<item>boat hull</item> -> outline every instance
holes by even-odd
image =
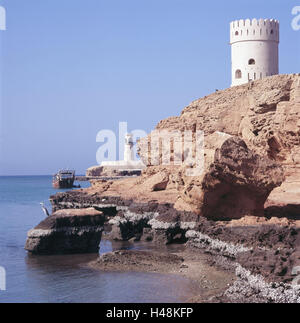
[[[74,180],[69,179],[67,180],[53,180],[52,184],[53,188],[60,189],[69,188],[73,188],[74,184]]]

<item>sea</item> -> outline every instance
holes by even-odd
[[[97,258],[99,254],[47,256],[33,256],[24,250],[27,232],[45,218],[39,203],[43,201],[50,212],[51,208],[49,201],[49,196],[59,191],[51,187],[51,176],[14,176],[12,177],[0,177],[0,303],[41,303],[45,302],[58,303],[90,302],[95,303],[181,303],[193,295],[194,287],[191,281],[181,276],[155,273],[127,272],[102,272],[88,267],[87,263]],[[151,244],[120,242],[113,242],[103,239],[100,245],[100,254],[120,249],[144,249],[151,248]],[[81,187],[89,187],[89,182],[80,182]]]

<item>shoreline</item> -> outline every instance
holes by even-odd
[[[204,253],[211,265],[234,271],[236,279],[220,297],[220,301],[241,302],[300,303],[300,286],[297,281],[300,265],[300,191],[297,183],[300,177],[299,164],[299,124],[294,122],[300,116],[299,75],[278,75],[248,84],[219,91],[194,101],[177,116],[160,121],[152,132],[138,141],[138,154],[146,166],[138,178],[126,178],[116,181],[91,179],[89,188],[57,194],[50,197],[53,211],[51,221],[44,220],[30,232],[26,245],[31,252],[70,253],[97,250],[101,231],[105,230],[104,226],[111,226],[110,239],[121,241],[152,241],[160,246],[183,242],[197,250],[197,257],[187,254],[183,256],[196,271],[186,270],[186,275],[198,277],[200,254]],[[141,253],[130,252],[127,259],[120,253],[105,256],[98,261],[102,267],[137,268],[141,262],[143,269],[170,270],[167,265],[171,260],[162,255],[147,254],[152,263]],[[182,163],[185,154],[195,155],[193,145],[197,143],[198,129],[206,136],[203,145],[203,165],[199,168],[196,162]],[[165,131],[175,133],[181,133],[167,144],[155,144],[152,136]],[[190,131],[192,135],[190,139],[181,136],[186,131]],[[180,260],[173,255],[173,261],[179,266]],[[178,273],[184,267],[171,269]],[[106,257],[106,265],[101,263]],[[57,246],[58,237],[61,245]]]
[[[240,219],[225,221],[212,221],[196,215],[190,212],[176,210],[172,203],[154,200],[148,203],[135,201],[122,197],[115,191],[99,192],[99,186],[87,189],[58,194],[51,197],[52,206],[56,210],[93,207],[106,214],[106,222],[111,228],[111,232],[107,238],[118,241],[151,241],[163,249],[163,246],[178,243],[185,243],[195,251],[197,260],[204,254],[207,261],[215,269],[227,274],[229,269],[231,277],[235,277],[235,282],[229,282],[232,286],[215,286],[219,291],[210,296],[217,297],[212,301],[221,302],[300,302],[300,290],[290,286],[293,279],[292,270],[299,262],[299,242],[300,222],[292,219],[246,216]],[[173,273],[182,275],[184,273],[190,278],[202,282],[196,274],[192,274],[189,270],[181,270],[177,268]],[[193,301],[208,301],[209,297],[204,299],[200,296]],[[195,261],[194,267],[198,268],[200,264]],[[129,268],[137,271],[137,266]],[[187,251],[183,257],[188,259]],[[160,270],[166,271],[166,267]]]
[[[167,246],[178,243],[186,243],[186,250],[175,254],[188,262],[187,267],[178,265],[170,268],[168,259],[157,257],[152,262],[156,266],[141,266],[145,257],[130,263],[117,251],[118,261],[109,255],[107,259],[106,266],[109,270],[125,271],[123,270],[177,274],[193,280],[202,292],[186,301],[199,302],[224,302],[295,303],[300,303],[300,286],[291,286],[293,269],[299,262],[300,221],[285,218],[246,216],[228,221],[215,221],[200,217],[191,212],[177,210],[171,202],[162,200],[151,200],[146,203],[145,199],[138,201],[121,196],[114,190],[102,192],[97,184],[89,188],[60,193],[50,197],[54,213],[36,227],[28,237],[30,243],[45,247],[44,242],[52,244],[53,237],[59,233],[62,245],[59,249],[60,253],[68,245],[71,238],[83,245],[83,250],[88,250],[84,246],[97,232],[100,226],[104,232],[107,225],[112,231],[104,235],[104,239],[118,241],[150,241],[158,246],[160,253]],[[111,187],[111,183],[101,182],[100,185]],[[214,282],[213,286],[206,285],[209,281]],[[205,278],[201,277],[201,265]],[[97,224],[94,212],[99,218]],[[212,277],[212,272],[220,274]],[[125,179],[121,184],[129,183]],[[105,266],[97,266],[103,270]],[[223,277],[231,277],[228,281]],[[82,235],[83,229],[87,236]],[[118,182],[117,189],[121,189]],[[44,251],[51,251],[48,247]],[[130,251],[131,254],[137,251]]]
[[[188,246],[184,246],[184,250],[172,252],[165,250],[158,251],[150,249],[142,250],[118,250],[101,255],[99,258],[88,263],[87,266],[96,270],[111,272],[143,272],[174,275],[183,277],[191,281],[193,287],[193,291],[189,297],[182,302],[187,303],[199,303],[220,302],[226,300],[223,296],[228,287],[237,279],[232,270],[225,270],[212,265],[210,257],[203,252],[189,248]]]

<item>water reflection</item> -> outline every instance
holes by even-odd
[[[87,267],[86,263],[97,258],[98,254],[57,256],[34,256],[28,255],[24,248],[26,233],[44,218],[39,203],[48,200],[49,196],[57,192],[51,186],[51,176],[36,176],[32,177],[16,177],[0,178],[0,265],[5,267],[7,275],[7,290],[0,293],[0,303],[7,302],[177,302],[192,295],[189,281],[177,276],[146,273],[104,273]],[[118,249],[145,249],[152,248],[150,243],[121,243],[102,240],[99,251],[103,253]],[[47,207],[51,208],[48,201]]]
[[[153,273],[119,272],[102,272],[90,268],[85,264],[96,259],[99,254],[71,255],[45,256],[35,256],[27,254],[25,261],[27,266],[26,279],[26,285],[22,287],[24,293],[18,297],[15,301],[48,302],[158,302],[180,302],[190,297],[194,292],[194,287],[191,281],[179,276]],[[113,242],[106,240],[101,241],[100,253],[123,249],[155,250],[157,246],[147,243]],[[172,246],[173,251],[177,251],[183,248],[182,246]]]

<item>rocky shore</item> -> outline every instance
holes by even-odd
[[[194,273],[190,274],[188,269],[180,268],[193,254],[195,268],[203,266],[203,262],[221,270],[223,275],[231,277],[229,273],[235,272],[236,281],[229,287],[218,284],[218,293],[210,295],[209,299],[200,296],[192,301],[235,302],[299,302],[300,287],[291,285],[296,277],[293,273],[293,268],[298,266],[300,257],[299,252],[300,225],[299,220],[283,218],[272,218],[252,216],[246,216],[239,219],[227,221],[219,221],[209,220],[189,212],[176,210],[172,204],[162,204],[153,201],[149,204],[132,202],[132,200],[123,200],[119,197],[102,196],[100,201],[98,194],[76,191],[68,193],[61,193],[52,197],[52,203],[57,208],[62,206],[77,207],[87,206],[87,202],[94,207],[99,208],[105,213],[105,209],[109,210],[106,220],[111,228],[108,238],[123,241],[133,240],[151,241],[158,245],[177,243],[186,243],[187,251],[178,255],[184,261],[175,260],[170,269],[163,257],[154,257],[155,262],[148,266],[142,262],[149,258],[149,254],[143,255],[117,253],[103,256],[92,266],[101,270],[112,270],[155,271],[182,274],[201,283],[201,279]],[[115,215],[111,213],[115,208]],[[80,204],[84,200],[84,205]]]
[[[162,250],[158,251],[148,251],[122,250],[109,253],[103,255],[96,260],[91,262],[89,266],[97,270],[106,271],[116,271],[153,272],[184,276],[192,281],[194,286],[196,296],[186,299],[187,302],[219,302],[218,296],[222,295],[235,280],[235,275],[230,271],[213,267],[209,263],[209,256],[204,253],[187,248],[180,251],[177,250],[171,253]]]
[[[201,284],[201,266],[207,266],[205,271],[221,270],[225,284],[216,278],[218,285],[210,296],[196,298],[191,301],[300,303],[300,285],[298,281],[300,270],[300,192],[297,185],[300,181],[300,126],[299,122],[300,104],[300,75],[279,75],[218,92],[194,102],[182,111],[181,116],[169,118],[160,122],[155,130],[205,130],[203,170],[200,174],[189,176],[192,165],[166,166],[161,162],[165,147],[160,145],[157,159],[150,158],[147,137],[141,140],[139,146],[140,156],[148,166],[139,177],[115,181],[93,180],[90,188],[56,194],[50,198],[54,213],[50,218],[68,210],[82,212],[91,208],[103,214],[101,228],[105,225],[109,232],[109,239],[124,241],[151,241],[159,246],[180,243],[186,245],[186,252],[169,255],[155,253],[120,251],[102,256],[90,265],[101,270],[157,271],[183,274]],[[39,252],[39,225],[28,237],[27,245],[37,245],[27,249]],[[178,147],[174,140],[170,152],[172,162]],[[63,244],[68,241],[66,233]]]
[[[80,209],[82,210],[76,209],[60,210],[55,212],[49,217],[44,220],[33,229],[29,231],[25,247],[25,249],[33,254],[64,254],[87,253],[94,253],[99,251],[99,246],[104,223],[104,217],[103,213],[98,211],[93,208]]]

